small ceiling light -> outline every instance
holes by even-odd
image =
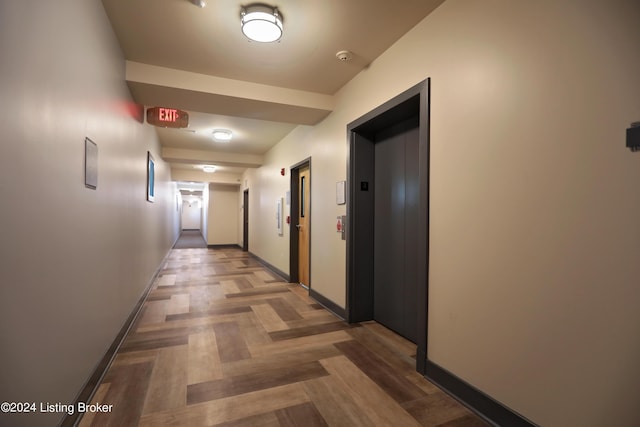
[[[283,20],[277,8],[259,4],[255,4],[243,8],[241,12],[241,24],[243,34],[251,40],[265,43],[279,41],[283,34]]]
[[[217,129],[212,132],[213,139],[216,141],[221,142],[229,142],[232,138],[233,134],[230,130],[222,129]]]
[[[209,173],[214,173],[216,171],[216,167],[215,166],[207,165],[202,167],[203,171]]]
[[[204,8],[206,6],[206,2],[203,0],[192,0],[192,3],[201,8]]]

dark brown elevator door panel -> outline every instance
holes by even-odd
[[[419,190],[419,166],[418,161],[419,147],[418,128],[414,127],[409,129],[401,126],[375,142],[375,173],[374,194],[375,200],[374,235],[374,319],[384,325],[416,343],[417,335],[417,269]]]

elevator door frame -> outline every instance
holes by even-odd
[[[374,319],[373,267],[374,263],[373,243],[374,239],[374,204],[373,191],[375,167],[374,160],[375,133],[412,117],[418,117],[419,135],[419,217],[418,232],[417,274],[418,286],[416,303],[417,307],[417,338],[416,371],[425,374],[427,358],[429,231],[429,114],[429,101],[430,79],[426,79],[363,116],[347,125],[348,141],[347,176],[348,197],[346,226],[347,274],[346,313],[349,324]]]

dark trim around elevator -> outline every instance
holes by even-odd
[[[347,161],[347,249],[347,277],[346,312],[348,322],[352,323],[373,319],[373,258],[373,199],[368,189],[368,182],[373,181],[373,146],[375,142],[375,134],[381,130],[412,117],[418,117],[419,159],[419,220],[417,234],[420,243],[417,253],[418,264],[417,269],[417,341],[416,370],[424,375],[427,351],[429,235],[429,186],[430,150],[429,131],[430,103],[429,99],[430,79],[426,79],[347,125],[348,156]]]

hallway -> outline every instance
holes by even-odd
[[[274,43],[249,42],[242,30],[243,11],[257,5],[237,0],[75,0],[40,2],[0,0],[0,127],[1,223],[3,227],[0,262],[0,402],[10,406],[0,414],[0,427],[70,427],[88,399],[114,405],[111,413],[87,413],[82,425],[282,425],[314,420],[331,425],[471,425],[483,422],[424,380],[414,367],[494,425],[558,427],[640,426],[640,261],[640,152],[632,142],[640,116],[640,0],[587,1],[357,0],[267,2],[283,21],[283,39]],[[376,178],[376,159],[400,179],[401,155],[390,157],[379,149],[418,120],[418,153],[405,151],[404,164],[418,162],[418,186],[413,172],[393,184]],[[414,318],[394,297],[418,311],[418,352],[382,327],[379,307]],[[300,218],[307,218],[310,299],[306,292],[273,276],[261,266],[300,282]],[[376,299],[376,269],[368,266],[395,266],[388,282],[411,291]],[[309,163],[309,211],[297,202],[295,171]],[[174,248],[183,228],[201,230],[200,248]],[[376,251],[402,238],[418,247],[393,251],[376,260]],[[379,322],[346,325],[316,303],[352,320]],[[402,252],[416,255],[401,280]],[[381,198],[382,186],[393,192],[387,207]],[[190,202],[193,222],[182,218]],[[249,253],[227,248],[243,245]]]
[[[80,422],[80,426],[293,426],[485,426],[484,422],[415,372],[415,346],[372,321],[349,326],[309,298],[304,288],[284,282],[240,249],[172,249],[135,322],[91,402],[113,405],[112,413],[88,413]]]

